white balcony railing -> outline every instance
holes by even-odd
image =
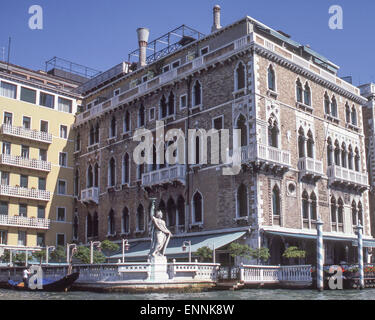
[[[175,181],[179,181],[184,184],[185,184],[185,166],[181,165],[176,165],[174,166],[161,169],[142,174],[142,184],[145,186],[150,186],[155,185],[162,184]]]
[[[38,131],[36,130],[26,129],[22,127],[15,127],[9,124],[3,124],[1,127],[1,133],[7,135],[15,136],[25,138],[31,140],[47,143],[52,143],[52,134],[47,132]]]
[[[368,177],[366,174],[341,167],[335,165],[331,165],[333,166],[328,167],[328,172],[329,182],[332,183],[342,183],[350,185],[356,185],[364,187],[368,187]]]
[[[49,172],[51,171],[51,163],[49,162],[43,161],[41,160],[24,158],[19,156],[14,156],[6,154],[0,154],[0,164],[14,166],[18,167],[25,168],[42,171]]]
[[[304,157],[306,158],[303,158],[299,159],[298,166],[299,171],[304,175],[309,175],[322,176],[323,174],[323,162],[315,159]]]
[[[45,190],[31,189],[24,188],[15,186],[4,185],[0,185],[0,194],[1,196],[5,196],[21,198],[32,199],[44,201],[49,201],[50,199],[50,192]]]
[[[48,219],[35,218],[31,218],[20,216],[11,216],[0,214],[0,226],[5,226],[20,227],[24,228],[41,229],[49,229],[50,225],[50,220]]]
[[[99,188],[97,187],[90,187],[92,188],[88,188],[81,191],[81,201],[84,202],[93,202],[97,204],[99,203]]]
[[[291,166],[291,157],[290,152],[272,147],[260,144],[256,144],[255,146],[246,146],[241,148],[241,160],[242,162],[263,160],[262,161],[270,162],[278,164],[285,166]]]

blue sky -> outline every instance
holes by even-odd
[[[136,29],[141,26],[150,28],[150,41],[182,24],[190,26],[205,34],[209,34],[212,23],[212,6],[218,3],[222,9],[221,23],[225,26],[247,15],[252,17],[277,30],[281,30],[291,35],[293,40],[309,45],[315,50],[340,66],[339,76],[352,75],[354,84],[375,81],[374,44],[372,37],[375,26],[372,14],[375,10],[375,1],[361,0],[318,0],[314,1],[288,0],[270,0],[266,1],[252,0],[191,0],[187,1],[177,0],[140,0],[136,1],[118,0],[2,0],[2,8],[0,12],[0,59],[3,59],[1,47],[5,47],[7,53],[8,37],[12,37],[10,62],[34,69],[44,69],[44,61],[56,56],[103,71],[122,61],[127,60],[128,53],[137,48]],[[331,5],[341,5],[344,13],[344,30],[331,30],[328,26],[329,15],[328,10]],[[44,30],[30,30],[27,22],[31,16],[28,12],[29,6],[36,4],[43,8]]]

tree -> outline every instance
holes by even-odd
[[[103,240],[105,241],[102,241],[100,246],[103,251],[106,252],[112,253],[118,251],[119,249],[119,245],[108,240]]]
[[[200,261],[203,262],[210,262],[212,260],[213,256],[212,257],[213,251],[213,250],[206,246],[200,248],[196,251],[196,255],[198,256]]]
[[[10,260],[10,250],[4,250],[4,251],[3,255],[0,258],[1,262],[6,263],[8,263]]]
[[[36,251],[32,253],[32,257],[40,261],[41,264],[46,258],[46,250],[44,249],[45,250],[37,251]]]
[[[90,262],[90,248],[83,246],[79,246],[77,249],[77,251],[74,255],[74,259],[75,258],[79,260],[84,264],[89,264]],[[106,259],[106,258],[102,252],[94,250],[93,255],[93,263],[95,264],[104,263]]]
[[[50,257],[51,255],[51,260],[57,262],[66,262],[66,254],[65,247],[63,246],[57,246],[57,248],[53,251],[51,252]]]
[[[236,258],[234,257],[250,258],[251,254],[251,249],[248,245],[244,244],[235,243],[231,243],[229,246],[229,252],[231,256],[231,257]]]
[[[270,253],[268,248],[265,248],[261,247],[263,248],[251,249],[250,254],[250,255],[252,258],[257,260],[257,264],[259,264],[259,261],[265,263],[269,260],[270,256]]]
[[[284,251],[284,252],[282,256],[283,257],[287,259],[292,259],[297,258],[298,260],[306,257],[306,252],[305,250],[301,250],[297,247],[293,246],[289,247]]]

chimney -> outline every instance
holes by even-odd
[[[149,29],[145,28],[138,28],[137,31],[139,46],[139,61],[138,66],[141,67],[145,66],[146,64],[146,50],[148,42],[149,34]]]
[[[213,9],[213,24],[211,32],[214,32],[220,29],[221,29],[220,21],[220,17],[221,9],[219,5],[215,5]]]

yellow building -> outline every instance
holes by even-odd
[[[74,206],[73,165],[74,142],[72,126],[77,108],[78,96],[72,91],[78,84],[41,71],[35,71],[13,65],[0,62],[0,179],[0,248],[5,248],[17,250],[30,250],[48,245],[63,245],[74,240]]]

